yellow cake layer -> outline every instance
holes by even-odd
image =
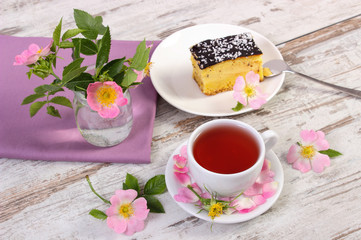
[[[264,80],[263,79],[262,54],[245,57],[240,57],[236,59],[232,60],[227,60],[205,68],[204,70],[200,69],[196,61],[192,55],[191,59],[193,67],[193,77],[199,86],[202,92],[207,95],[213,95],[221,92],[228,91],[232,90],[237,77],[241,76],[245,77],[245,76],[249,71],[253,71],[260,75],[260,81]]]

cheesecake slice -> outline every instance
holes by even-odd
[[[222,92],[232,90],[237,77],[242,76],[244,77],[250,71],[260,74],[260,81],[263,81],[262,52],[256,44],[251,34],[252,33],[241,33],[241,34],[206,40],[194,45],[190,48],[191,56],[191,60],[193,68],[193,77],[204,94],[209,95],[213,95]]]

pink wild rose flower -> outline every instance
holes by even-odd
[[[233,95],[234,99],[235,99],[244,106],[246,106],[249,104],[251,108],[255,109],[259,109],[261,106],[267,102],[266,97],[266,96],[262,91],[259,85],[260,81],[258,80],[260,79],[259,75],[252,71],[251,71],[246,74],[245,80],[241,75],[237,78],[233,88],[234,92]]]
[[[325,167],[330,165],[330,158],[327,154],[322,154],[318,151],[329,149],[329,144],[325,138],[325,134],[321,131],[308,130],[304,130],[300,132],[301,139],[302,139],[300,143],[292,145],[289,150],[287,155],[287,159],[288,163],[292,164],[294,168],[299,170],[304,173],[312,169],[315,172],[319,173],[323,171]]]
[[[91,109],[98,112],[101,117],[106,118],[114,118],[118,115],[120,111],[118,106],[122,106],[127,105],[128,101],[123,95],[123,91],[121,87],[112,81],[108,81],[104,82],[97,82],[89,84],[87,91],[87,101]]]
[[[15,63],[14,61],[13,65],[28,65],[33,64],[38,61],[39,58],[48,55],[53,42],[52,40],[45,48],[41,48],[36,44],[34,44],[34,43],[29,46],[27,50],[25,50],[19,55],[15,56]]]
[[[137,191],[131,189],[126,190],[117,190],[114,195],[110,198],[111,206],[106,210],[107,218],[107,225],[111,228],[117,233],[123,233],[127,235],[132,235],[136,232],[142,231],[144,228],[144,221],[147,217],[150,210],[147,207],[147,201],[143,197],[136,199],[137,195]]]

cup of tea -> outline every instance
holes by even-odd
[[[278,136],[274,131],[270,130],[260,133],[251,126],[243,122],[230,119],[216,119],[203,124],[193,131],[188,141],[187,147],[189,170],[192,177],[199,187],[206,189],[211,193],[215,193],[219,196],[226,196],[228,197],[235,196],[249,188],[256,180],[262,168],[266,152],[270,150],[277,142]]]

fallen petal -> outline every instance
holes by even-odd
[[[191,180],[188,174],[184,173],[176,172],[174,172],[174,174],[179,183],[183,186],[187,186],[191,184]]]
[[[262,196],[266,199],[272,197],[277,191],[278,186],[278,182],[276,181],[272,181],[274,182],[264,184],[263,187],[263,192]]]

